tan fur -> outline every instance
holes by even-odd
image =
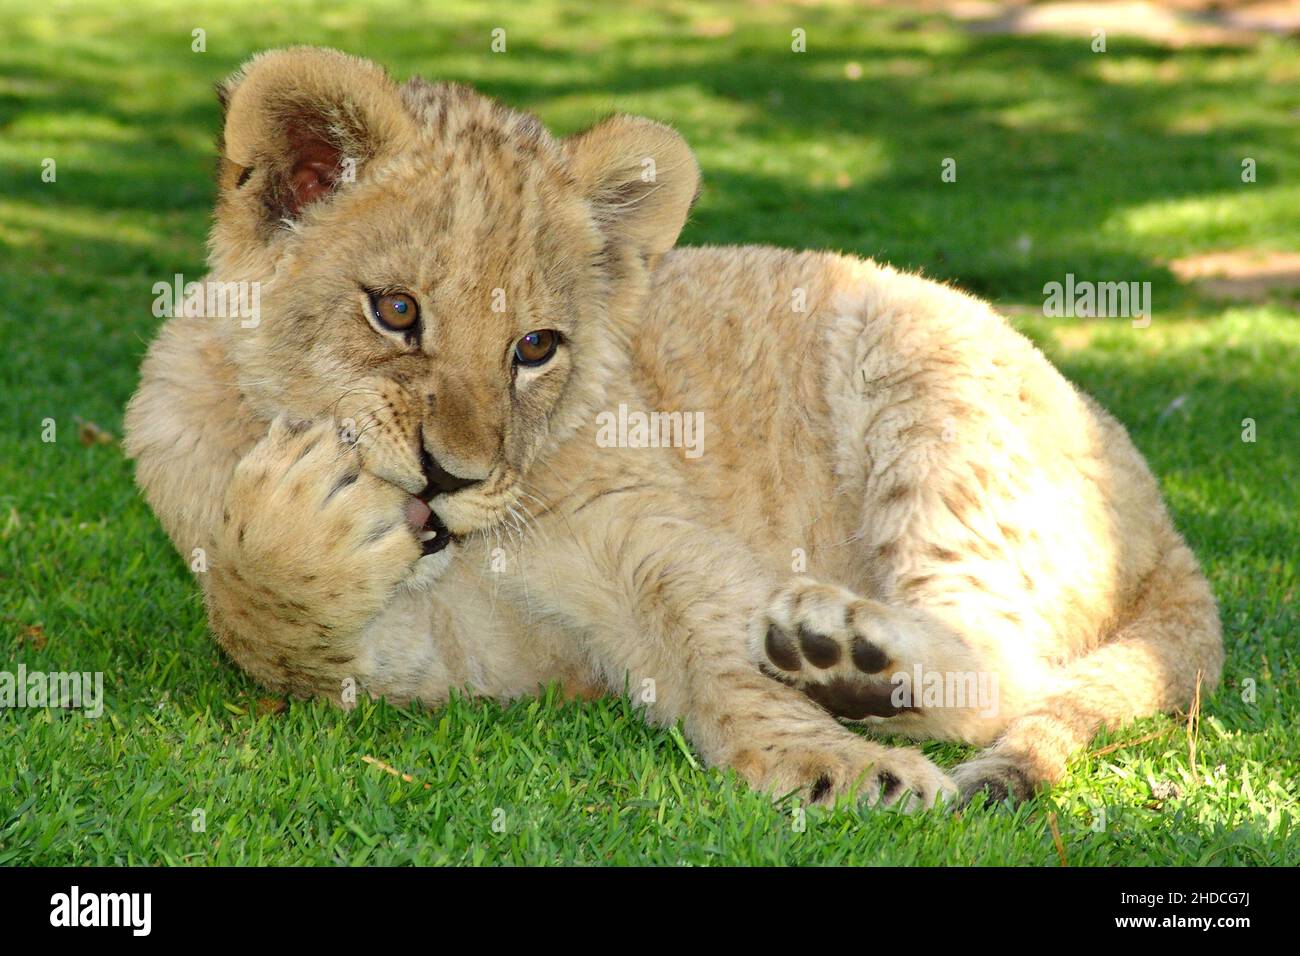
[[[1062,775],[1067,758],[1101,727],[1188,703],[1198,681],[1214,686],[1223,659],[1215,601],[1125,431],[984,304],[935,283],[850,257],[759,248],[671,249],[699,187],[695,159],[674,131],[646,120],[617,116],[570,140],[557,141],[534,120],[454,84],[392,83],[376,66],[329,51],[297,49],[258,56],[226,84],[225,149],[210,279],[261,281],[263,321],[253,330],[222,319],[170,319],[151,348],[126,423],[140,485],[182,554],[205,548],[210,569],[200,576],[214,634],[237,662],[272,689],[346,699],[350,687],[399,700],[442,701],[453,686],[508,699],[555,680],[573,694],[629,689],[653,721],[681,721],[704,758],[776,793],[798,788],[821,800],[861,787],[864,797],[929,804],[955,784],[915,750],[884,747],[850,732],[815,701],[888,733],[966,741],[990,748],[954,773],[964,791],[1019,796]],[[600,447],[597,415],[629,409],[704,413],[704,450]],[[918,667],[943,674],[996,674],[998,706],[893,706],[891,677]],[[452,474],[481,482],[431,503],[461,542],[424,559],[403,512],[423,486],[422,447]],[[419,302],[423,328],[413,341],[377,329],[367,318],[365,288],[400,289]],[[560,330],[565,343],[546,366],[511,371],[512,343],[534,329]],[[319,171],[343,156],[356,161],[355,183]]]

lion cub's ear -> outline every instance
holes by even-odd
[[[675,130],[645,118],[616,115],[564,142],[571,169],[584,190],[602,228],[611,236],[626,240],[644,257],[656,256],[669,250],[675,243],[698,194],[700,179],[699,167],[688,145]]]
[[[377,156],[403,148],[412,135],[413,123],[403,109],[394,83],[378,65],[328,49],[303,47],[267,52],[254,57],[217,89],[225,110],[217,219],[230,241],[269,239],[284,223],[297,221],[307,209],[358,177]]]

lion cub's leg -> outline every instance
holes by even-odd
[[[846,501],[860,493],[861,508],[844,528],[860,549],[859,579],[877,601],[802,584],[776,600],[767,617],[775,631],[752,640],[751,650],[773,673],[823,699],[825,706],[910,736],[949,737],[991,747],[953,772],[965,798],[981,791],[1019,798],[1054,781],[1098,729],[1188,703],[1200,678],[1212,687],[1223,657],[1213,597],[1194,559],[1167,521],[1156,484],[1122,429],[1092,401],[1081,398],[1033,348],[984,307],[937,288],[913,286],[899,299],[837,322],[829,355],[837,357],[827,398],[838,436],[834,469]],[[943,691],[934,707],[914,686],[909,708],[886,696],[883,676],[917,670],[942,677]],[[947,685],[979,685],[995,675],[998,684],[991,708],[954,707]]]
[[[1188,706],[1200,692],[1212,690],[1219,680],[1224,655],[1216,603],[1192,553],[1171,528],[1164,531],[1166,548],[1156,569],[1146,579],[1143,594],[1103,645],[1075,659],[1057,673],[1050,689],[1011,722],[994,745],[954,770],[964,801],[983,791],[992,799],[1024,799],[1040,786],[1054,782],[1064,774],[1068,760],[1103,727],[1114,728],[1139,717]]]
[[[577,634],[611,690],[638,688],[654,691],[638,698],[652,722],[670,725],[680,720],[687,736],[710,765],[733,768],[753,787],[779,796],[799,791],[810,801],[827,803],[852,795],[867,802],[919,808],[947,799],[956,791],[947,776],[916,750],[881,746],[841,726],[808,697],[763,675],[750,659],[744,640],[771,584],[767,576],[718,530],[670,516],[648,517],[611,496],[598,496],[575,522],[585,548],[557,545],[529,556],[525,575],[551,586],[532,590],[532,605],[565,621],[569,632]]]

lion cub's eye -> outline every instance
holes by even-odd
[[[390,330],[400,332],[408,331],[414,327],[419,315],[418,306],[411,296],[401,293],[379,295],[371,295],[370,302],[373,316],[380,325]]]
[[[560,340],[560,334],[553,330],[537,330],[524,335],[515,345],[514,356],[517,364],[525,366],[539,366],[548,361],[555,353]]]

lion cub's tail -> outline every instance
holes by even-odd
[[[1113,728],[1138,717],[1188,707],[1198,693],[1210,692],[1219,682],[1224,654],[1216,602],[1192,552],[1171,527],[1163,558],[1152,573],[1140,599],[1106,643],[1071,663],[1064,671],[1061,684],[1032,711],[1013,720],[993,746],[955,769],[954,776],[966,799],[985,789],[994,799],[1028,797],[1038,785],[1053,783],[1063,775],[1068,758],[1088,743],[1101,727]]]

